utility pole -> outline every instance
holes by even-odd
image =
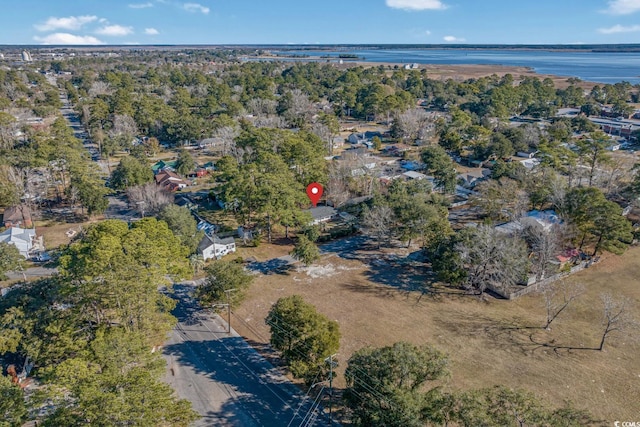
[[[337,361],[332,360],[337,356],[337,352],[336,354],[331,355],[325,359],[325,363],[328,363],[330,368],[329,381],[329,386],[330,390],[329,395],[329,416],[331,420],[332,409],[333,389],[332,385],[333,373],[333,369],[338,366],[338,365]]]
[[[226,302],[228,317],[228,333],[231,333],[231,311],[230,296],[230,292],[238,290],[235,288],[231,289],[229,289],[224,291],[227,297],[227,304]]]

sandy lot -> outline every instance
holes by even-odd
[[[607,421],[619,419],[635,419],[640,412],[640,345],[637,339],[639,331],[613,337],[603,352],[592,350],[599,342],[602,314],[600,294],[609,292],[629,298],[638,310],[640,306],[640,248],[634,248],[621,257],[609,255],[600,263],[569,279],[584,283],[588,290],[580,299],[557,319],[551,331],[541,330],[545,315],[541,295],[532,295],[513,301],[475,298],[454,293],[426,294],[421,286],[431,281],[424,266],[404,259],[405,251],[398,257],[380,256],[374,251],[361,251],[341,257],[335,254],[327,254],[314,267],[293,269],[288,272],[257,276],[246,301],[235,313],[234,328],[259,347],[268,342],[269,330],[263,322],[271,305],[280,297],[295,294],[301,295],[329,317],[339,322],[342,334],[339,373],[343,373],[347,361],[353,352],[365,346],[381,346],[404,340],[419,344],[432,343],[450,356],[452,376],[447,387],[454,389],[468,389],[499,384],[531,390],[557,406],[567,399]],[[339,387],[345,386],[340,376],[336,382]]]

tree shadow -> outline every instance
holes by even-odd
[[[227,334],[216,324],[209,321],[208,317],[195,301],[188,297],[191,290],[177,285],[173,297],[178,299],[178,304],[173,313],[179,320],[175,333],[179,338],[163,347],[163,355],[169,362],[167,378],[180,397],[190,400],[203,418],[195,426],[283,426],[293,419],[293,425],[299,425],[304,415],[310,408],[310,402],[303,398],[303,393],[257,351],[240,336]],[[263,343],[252,343],[266,352],[269,348]],[[300,414],[294,414],[300,405]]]
[[[498,343],[507,344],[519,349],[525,354],[532,354],[541,351],[551,350],[555,354],[559,356],[562,354],[572,354],[578,351],[599,351],[598,347],[581,347],[568,345],[561,343],[556,343],[556,338],[550,337],[542,337],[538,336],[549,332],[544,326],[519,325],[514,322],[495,322],[495,324],[487,326],[484,330],[487,336]]]
[[[259,273],[265,275],[280,274],[284,275],[288,274],[295,264],[295,260],[289,256],[284,257],[276,258],[265,261],[260,262],[260,261],[248,264],[246,268],[251,272]]]

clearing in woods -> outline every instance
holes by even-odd
[[[498,384],[531,390],[552,404],[560,406],[566,399],[606,421],[637,418],[640,411],[640,345],[637,339],[638,331],[612,337],[602,352],[590,349],[598,346],[602,329],[602,305],[600,297],[604,291],[631,299],[637,314],[640,304],[640,248],[633,248],[622,256],[606,255],[601,262],[567,280],[582,282],[588,290],[555,320],[551,331],[540,329],[546,319],[543,300],[539,294],[526,296],[514,301],[489,298],[483,301],[474,297],[451,294],[426,295],[418,289],[429,280],[423,266],[382,257],[374,251],[357,250],[346,255],[326,254],[312,267],[257,275],[246,300],[235,312],[233,328],[260,347],[268,341],[269,329],[263,322],[271,306],[280,297],[298,294],[340,325],[342,335],[339,357],[337,387],[345,387],[343,373],[348,359],[354,351],[366,346],[385,346],[404,339],[417,344],[430,343],[449,354],[452,375],[448,387],[459,389],[479,388]],[[535,343],[547,343],[552,347],[543,347]],[[565,346],[585,349],[567,350]]]

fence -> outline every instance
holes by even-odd
[[[506,299],[511,300],[535,292],[539,292],[546,286],[556,281],[564,278],[581,271],[597,261],[584,261],[577,265],[571,268],[570,272],[559,273],[521,288],[512,287],[507,289],[491,286],[487,286],[488,289]]]

